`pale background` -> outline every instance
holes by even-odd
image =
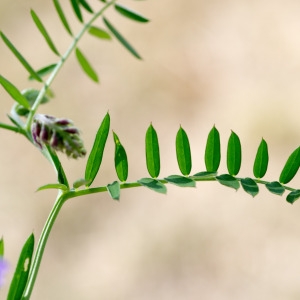
[[[138,24],[119,16],[112,10],[107,15],[142,55],[143,61],[136,60],[116,41],[106,42],[87,36],[80,42],[80,47],[100,74],[101,85],[91,82],[82,71],[72,56],[52,86],[57,97],[48,105],[41,107],[39,112],[72,119],[80,129],[87,149],[91,149],[94,135],[106,111],[110,111],[112,128],[119,136],[127,151],[130,170],[129,181],[147,176],[144,154],[144,136],[151,121],[159,134],[162,164],[161,177],[179,172],[175,155],[175,136],[180,124],[189,134],[193,158],[193,173],[205,170],[203,158],[207,134],[214,124],[221,133],[223,158],[219,172],[226,172],[226,143],[232,129],[240,136],[243,150],[243,161],[240,176],[252,176],[252,166],[257,148],[263,136],[268,143],[270,152],[270,167],[265,178],[270,181],[277,180],[286,159],[299,144],[300,48],[300,2],[295,0],[275,1],[226,0],[154,1],[122,1],[147,16],[152,23]],[[74,199],[65,205],[50,236],[32,298],[33,300],[68,299],[148,300],[153,299],[169,300],[190,299],[224,300],[229,299],[300,299],[300,205],[286,203],[285,198],[271,195],[263,186],[259,195],[253,199],[241,189],[237,192],[214,183],[198,183],[197,189],[182,189],[168,185],[168,196],[160,195],[142,188],[122,191],[121,202],[112,201],[106,193]],[[55,173],[38,151],[23,138],[11,132],[1,130],[0,181],[0,234],[5,238],[5,255],[11,266],[7,284],[11,277],[22,245],[31,232],[38,238],[56,195],[54,191],[35,192],[38,186],[55,181]],[[35,68],[57,61],[35,27],[30,16],[30,7],[40,16],[60,51],[64,52],[71,41],[60,23],[50,0],[44,1],[0,0],[0,28]],[[21,89],[40,85],[27,82],[27,73],[1,40],[0,45],[0,73]],[[101,170],[94,185],[105,185],[116,179],[113,164],[113,141],[110,135]],[[60,156],[71,182],[83,176],[86,159],[75,161]],[[1,122],[7,122],[6,114],[13,102],[1,87]],[[80,27],[70,9],[69,1],[61,1],[75,33]],[[290,184],[295,187],[300,187],[298,175]],[[6,286],[0,293],[0,298],[5,300]],[[100,2],[93,1],[94,8]]]

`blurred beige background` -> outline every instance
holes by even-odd
[[[215,123],[221,134],[223,159],[219,172],[226,172],[226,143],[232,129],[240,136],[243,149],[243,163],[239,176],[251,176],[255,153],[262,137],[269,143],[270,165],[265,179],[271,181],[276,180],[289,154],[299,145],[300,47],[300,2],[295,0],[277,1],[222,0],[208,1],[197,0],[183,1],[125,1],[121,2],[139,11],[151,19],[151,23],[141,25],[125,19],[112,10],[106,14],[142,55],[143,61],[136,60],[115,40],[107,43],[86,35],[80,43],[80,47],[100,74],[101,85],[91,82],[80,69],[72,55],[52,86],[57,97],[48,105],[41,107],[39,112],[72,119],[81,130],[87,149],[91,149],[95,132],[106,112],[110,111],[112,128],[119,136],[127,151],[130,169],[129,182],[147,176],[144,154],[144,135],[151,121],[159,134],[162,164],[161,177],[178,173],[174,146],[175,136],[180,124],[187,131],[191,143],[193,159],[193,173],[205,170],[203,158],[207,134]],[[241,189],[237,192],[214,183],[199,183],[196,189],[182,189],[168,185],[168,196],[160,195],[142,188],[122,191],[121,202],[112,201],[105,193],[71,200],[64,207],[51,234],[32,298],[33,300],[68,299],[150,300],[155,299],[169,300],[190,299],[224,300],[231,299],[300,299],[300,231],[300,205],[296,202],[293,206],[285,202],[285,198],[269,194],[263,186],[259,195],[253,199]],[[55,198],[55,191],[34,192],[38,186],[55,181],[55,173],[39,153],[20,136],[1,130],[0,181],[0,233],[5,239],[5,255],[11,265],[10,280],[22,245],[32,230],[38,238]],[[60,51],[64,52],[71,41],[59,21],[51,1],[0,0],[0,28],[32,64],[36,68],[56,61],[31,20],[30,7],[40,16]],[[0,46],[0,73],[13,82],[21,89],[40,86],[27,81],[27,73],[1,41]],[[110,135],[101,170],[94,185],[105,185],[116,179],[113,164],[113,141]],[[60,156],[71,182],[83,176],[86,159],[73,161]],[[13,103],[4,90],[0,88],[1,106],[0,122],[7,122],[6,114]],[[73,16],[68,1],[61,1],[75,33],[81,27]],[[300,187],[298,175],[290,184],[295,187]],[[6,287],[0,291],[0,299],[6,299]],[[92,1],[95,8],[99,1]]]

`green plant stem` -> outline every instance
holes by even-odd
[[[33,118],[47,90],[51,85],[53,81],[63,66],[67,59],[74,50],[76,47],[81,38],[84,34],[90,27],[96,19],[100,17],[110,6],[114,4],[118,0],[113,0],[107,3],[106,3],[104,7],[96,13],[93,16],[90,20],[90,21],[86,23],[79,33],[75,36],[73,41],[72,43],[60,60],[46,81],[44,85],[34,103],[30,112],[25,126],[27,131],[29,132]]]

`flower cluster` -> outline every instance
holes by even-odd
[[[34,118],[31,128],[32,137],[36,144],[42,149],[43,144],[48,145],[54,150],[64,152],[69,157],[74,158],[83,157],[86,153],[83,143],[79,135],[79,130],[73,126],[73,122],[67,119],[56,118],[52,116],[41,114],[37,114]]]

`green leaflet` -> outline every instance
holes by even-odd
[[[115,9],[122,15],[130,19],[138,22],[142,22],[144,23],[149,21],[150,20],[146,18],[140,14],[136,12],[135,12],[128,8],[124,6],[119,4],[115,4]]]
[[[193,179],[200,180],[202,179],[205,180],[212,178],[210,179],[214,179],[217,174],[218,173],[214,172],[202,171],[197,173],[190,177]]]
[[[46,41],[49,47],[56,55],[60,56],[60,54],[54,44],[47,31],[39,18],[33,10],[31,10],[31,15],[33,19],[33,20],[40,32],[42,34]]]
[[[165,185],[156,179],[152,178],[143,178],[139,180],[138,179],[138,184],[139,183],[144,186],[154,191],[160,193],[165,194],[167,193],[167,189]]]
[[[298,189],[299,190],[295,190],[289,193],[286,198],[287,202],[291,203],[292,204],[298,199],[300,198],[300,190]]]
[[[55,184],[47,184],[42,186],[37,189],[37,191],[39,191],[49,189],[59,189],[65,191],[69,190],[68,189],[68,187],[66,185],[58,183],[53,183]]]
[[[32,256],[34,248],[34,236],[35,235],[31,234],[25,243],[22,249],[13,278],[11,282],[7,298],[7,300],[17,300],[21,299],[24,290],[26,285],[32,258]]]
[[[59,2],[59,0],[53,0],[55,8],[62,23],[68,33],[72,36],[73,36],[73,34],[66,18],[61,6]]]
[[[107,187],[107,189],[109,193],[112,198],[112,199],[117,200],[121,199],[120,198],[120,185],[118,181],[114,181],[112,184],[108,184]]]
[[[275,181],[273,182],[268,183],[265,185],[268,190],[272,193],[278,195],[282,196],[281,195],[285,192],[285,189],[279,182]]]
[[[177,175],[171,175],[165,178],[164,179],[170,183],[180,187],[196,187],[196,182],[192,179],[188,177]]]
[[[4,241],[2,237],[0,240],[0,258],[4,256]]]
[[[76,48],[76,51],[75,51],[77,59],[85,73],[94,81],[97,82],[99,82],[99,79],[97,74],[94,70],[91,65],[80,50],[78,49],[80,48]]]
[[[92,149],[88,158],[86,166],[85,175],[85,180],[89,183],[85,186],[90,186],[95,178],[99,170],[102,160],[104,150],[108,135],[110,126],[110,117],[108,113],[107,113],[102,122],[97,132]]]
[[[78,1],[81,5],[82,7],[86,9],[86,11],[90,12],[88,13],[93,13],[93,11],[89,4],[84,0],[78,0]]]
[[[300,147],[298,147],[289,157],[280,175],[279,182],[283,184],[286,184],[291,181],[296,174],[299,168],[300,164]]]
[[[101,39],[111,40],[109,39],[111,39],[111,35],[110,37],[109,33],[102,29],[94,26],[91,26],[88,31],[88,33],[92,35]]]
[[[205,154],[205,160],[206,170],[209,172],[217,172],[218,169],[220,164],[221,156],[220,136],[218,131],[214,126],[211,130],[208,136],[206,145]]]
[[[118,31],[107,19],[103,17],[103,20],[105,24],[107,27],[117,39],[130,53],[138,59],[141,59],[141,57],[137,52],[129,43]]]
[[[145,139],[146,159],[147,168],[149,173],[152,178],[156,178],[159,176],[160,170],[160,159],[159,146],[158,139],[156,131],[152,125],[152,123],[147,130]]]
[[[262,178],[265,174],[267,170],[269,158],[268,153],[268,146],[265,140],[263,138],[258,148],[253,168],[253,173],[256,178]]]
[[[56,68],[57,64],[51,64],[49,65],[44,67],[36,71],[37,75],[41,77],[48,75],[50,73]],[[35,79],[31,74],[29,77],[29,80],[33,80]]]
[[[80,179],[75,180],[73,184],[73,188],[77,189],[78,188],[85,185],[85,187],[88,183],[89,185],[89,181],[85,180],[84,178],[80,178]]]
[[[235,190],[239,189],[240,185],[238,180],[232,176],[228,174],[222,174],[224,175],[216,176],[217,181],[223,185],[227,186],[228,187],[234,188]]]
[[[232,131],[228,142],[227,153],[227,168],[230,175],[235,176],[237,175],[240,169],[241,165],[241,145],[239,137]]]
[[[249,194],[254,197],[258,194],[259,190],[257,183],[252,179],[250,178],[244,178],[242,179],[241,180],[241,184],[244,190]]]
[[[115,163],[115,169],[118,177],[121,182],[125,182],[127,180],[128,174],[128,161],[127,157],[126,152],[117,135],[113,132],[113,136],[115,144],[115,159],[114,157]]]
[[[58,181],[60,183],[68,187],[69,189],[69,186],[68,181],[63,168],[59,159],[56,153],[49,145],[45,145],[45,149],[43,149],[43,153],[44,152],[46,156],[50,156],[50,158],[49,158],[55,169],[57,173]]]
[[[180,170],[183,175],[187,176],[190,174],[192,166],[191,154],[189,141],[186,133],[180,125],[180,128],[177,133],[176,138],[176,152],[178,165]]]
[[[0,74],[0,83],[3,87],[10,95],[14,100],[24,107],[28,109],[30,109],[31,108],[29,103],[27,100],[15,86],[9,81],[2,76]]]
[[[0,35],[4,42],[7,46],[13,53],[23,66],[37,81],[42,82],[44,82],[29,64],[26,60],[19,52],[9,40],[4,34],[5,33],[0,32]]]
[[[77,16],[78,19],[82,24],[83,20],[83,19],[81,11],[79,5],[78,0],[71,0],[71,4],[76,16]]]

